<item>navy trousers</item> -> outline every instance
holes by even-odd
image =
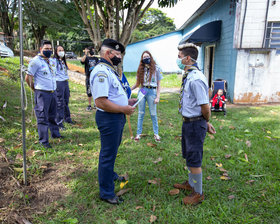
[[[57,111],[56,120],[57,124],[61,127],[63,127],[63,121],[70,123],[72,122],[70,114],[69,105],[68,107],[69,101],[70,93],[68,80],[64,81],[57,81],[57,91],[56,89],[57,95]]]
[[[109,199],[115,197],[114,188],[115,188],[114,181],[117,177],[117,175],[114,171],[114,166],[119,146],[121,142],[123,130],[126,121],[125,114],[118,113],[120,114],[97,111],[96,114],[96,123],[98,127],[100,133],[101,143],[101,148],[99,158],[98,175],[99,181],[100,197],[104,199]]]
[[[49,143],[48,130],[49,129],[50,129],[52,138],[53,137],[60,137],[59,129],[57,125],[55,120],[57,108],[56,96],[56,92],[52,92],[40,90],[35,90],[35,106],[34,108],[37,120],[37,125],[40,143],[44,145]]]

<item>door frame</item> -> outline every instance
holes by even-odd
[[[206,77],[208,82],[209,88],[211,88],[213,81],[214,66],[215,50],[215,44],[211,44],[204,47],[204,74]]]

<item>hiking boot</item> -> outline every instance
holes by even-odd
[[[92,109],[91,105],[88,105],[86,109],[86,111],[91,111]]]
[[[188,182],[188,181],[185,182],[181,184],[177,183],[176,183],[172,186],[174,186],[174,188],[187,190],[192,191],[193,191],[193,187],[191,187],[191,186]]]
[[[183,198],[183,203],[186,205],[196,205],[203,202],[204,198],[204,194],[202,194],[202,195],[196,192],[194,192],[189,195]]]

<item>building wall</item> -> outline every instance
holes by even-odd
[[[238,29],[238,41],[237,48],[260,48],[263,46],[264,32],[266,20],[266,10],[268,5],[267,21],[279,21],[280,4],[278,0],[274,5],[272,0],[244,0],[239,4],[241,4],[240,11],[240,19]],[[267,5],[268,1],[271,4]],[[245,6],[247,1],[247,7]]]
[[[220,78],[225,79],[228,83],[228,93],[229,99],[233,99],[234,88],[235,76],[235,69],[237,53],[237,50],[233,48],[233,42],[235,18],[235,11],[232,12],[232,8],[230,7],[231,1],[229,0],[220,0],[215,3],[206,11],[183,30],[183,35],[187,35],[191,31],[196,29],[202,26],[207,23],[218,20],[222,20],[221,37],[219,41],[215,43],[215,54],[214,61],[213,80]],[[214,43],[205,43],[201,45],[201,50],[199,58],[201,68],[204,72],[203,64],[204,58],[204,47]]]
[[[136,72],[138,68],[140,60],[142,53],[146,50],[150,51],[154,59],[164,73],[175,72],[179,72],[179,69],[176,63],[176,60],[178,56],[178,52],[177,47],[179,42],[182,38],[181,31],[177,31],[160,36],[156,37],[146,40],[130,44],[127,46],[126,51],[124,58],[123,69],[126,72]]]
[[[236,75],[236,79],[234,97],[234,103],[246,104],[249,103],[261,103],[276,102],[280,102],[280,74],[279,70],[280,60],[280,54],[276,55],[276,50],[261,53],[256,51],[244,50],[240,50],[238,53]]]
[[[236,65],[237,65],[235,77],[236,80],[234,89],[234,103],[257,103],[280,102],[280,72],[279,68],[280,60],[280,55],[276,54],[276,50],[268,50],[262,49],[265,24],[265,17],[267,5],[267,1],[259,0],[247,0],[247,11],[245,19],[246,23],[244,24],[243,37],[242,43],[241,44],[242,29],[245,7],[245,1],[242,1],[240,13],[240,19],[238,29],[238,42],[237,47],[239,47]],[[280,21],[280,3],[276,1],[276,5],[271,3],[274,1],[270,1],[267,17],[267,21]]]

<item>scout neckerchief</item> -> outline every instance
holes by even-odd
[[[179,100],[179,113],[182,113],[182,108],[183,92],[186,82],[186,79],[190,72],[192,72],[194,70],[199,70],[198,65],[197,67],[197,63],[194,64],[183,74],[181,87],[180,91]]]
[[[124,83],[122,81],[120,76],[116,70],[106,59],[102,58],[101,58],[99,62],[98,63],[98,64],[102,64],[110,68],[116,76],[122,87],[127,95],[128,98],[128,95],[126,91]]]
[[[44,57],[43,55],[39,53],[38,56],[42,58],[47,64],[49,68],[49,69],[51,72],[52,76],[54,76],[54,74],[55,74],[53,69],[52,66],[51,64],[50,66],[50,63],[49,58]]]
[[[149,67],[145,67],[145,70],[144,71],[145,73],[144,78],[145,76],[144,81],[146,83],[148,83],[149,79]]]

